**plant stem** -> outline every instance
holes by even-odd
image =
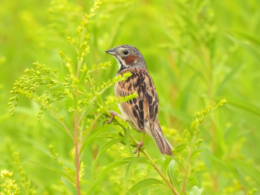
[[[194,149],[194,144],[197,139],[197,138],[196,134],[192,139],[191,141],[191,145],[188,152],[187,163],[185,169],[185,173],[183,181],[182,190],[181,190],[183,194],[185,194],[187,182],[187,178],[190,165],[191,157],[192,154]]]
[[[53,115],[61,124],[68,134],[72,140],[72,142],[74,138],[73,137],[67,126],[65,124],[58,116],[58,115],[54,113],[54,112],[50,110],[50,111]]]
[[[185,170],[185,173],[183,181],[182,190],[183,194],[185,194],[187,179],[187,177],[189,168],[190,158],[190,153],[191,153],[189,150],[188,158]]]
[[[159,168],[154,162],[145,150],[141,150],[141,151],[146,157],[147,158],[148,158],[154,168],[160,175],[169,187],[171,190],[175,195],[179,195],[179,194],[175,188],[173,186],[168,179]],[[131,138],[134,143],[137,144],[137,143],[134,138],[130,135]]]
[[[74,125],[74,132],[75,136],[74,140],[75,148],[76,174],[76,181],[77,191],[78,195],[80,195],[80,157],[79,140],[78,142],[79,136],[78,134],[80,122],[82,119],[83,118],[78,119],[78,111],[77,107],[78,99],[78,86],[76,86],[75,91],[75,108]],[[79,48],[78,56],[78,60],[76,72],[76,78],[79,79],[80,70],[82,65],[83,59],[83,57],[81,57],[80,49]],[[82,43],[85,30],[83,29],[82,33],[81,31],[80,44]],[[84,113],[82,116],[83,117]]]
[[[149,160],[152,164],[154,168],[161,176],[167,184],[171,190],[175,195],[179,195],[177,191],[173,186],[168,179],[162,172],[154,162],[145,150],[142,150],[142,152]]]
[[[80,195],[80,173],[79,175],[80,169],[80,158],[79,147],[79,143],[78,139],[79,139],[78,135],[79,127],[80,124],[78,118],[78,111],[77,107],[78,97],[78,87],[76,87],[75,90],[75,98],[76,102],[75,106],[76,110],[75,108],[74,126],[75,142],[74,140],[75,147],[75,151],[76,175],[76,181],[77,191],[78,195]],[[84,59],[80,57],[80,55],[79,54],[79,59],[77,65],[76,76],[77,80],[79,77],[80,70],[83,60]],[[82,33],[81,39],[82,41],[82,37],[84,33]]]
[[[173,186],[168,179],[159,168],[154,162],[152,159],[145,150],[141,150],[141,151],[145,156],[151,163],[154,168],[159,174],[163,179],[174,194],[175,195],[179,195],[179,194],[175,188]],[[122,122],[120,122],[114,118],[113,120],[117,122],[120,127],[125,130],[125,127],[120,123]],[[130,135],[131,140],[133,141],[136,146],[137,144],[137,143],[135,139]],[[108,110],[107,113],[109,113]]]
[[[75,111],[74,124],[75,122],[74,126],[75,138],[74,142],[75,146],[75,153],[76,169],[76,183],[78,195],[80,195],[80,183],[79,178],[80,164],[79,153],[78,134],[78,114],[77,110]]]

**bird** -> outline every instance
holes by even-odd
[[[158,118],[158,111],[159,101],[158,97],[152,78],[148,72],[146,64],[143,56],[140,51],[136,48],[130,45],[120,45],[116,47],[108,50],[105,52],[111,55],[116,59],[119,66],[117,76],[129,72],[132,74],[124,81],[120,81],[115,84],[114,89],[116,98],[128,96],[136,92],[137,93],[137,97],[126,102],[120,103],[118,105],[121,115],[114,111],[109,111],[111,115],[110,119],[107,123],[111,123],[115,116],[120,117],[123,121],[127,121],[133,129],[143,133],[142,141],[138,143],[137,147],[134,153],[138,153],[138,158],[140,153],[141,147],[143,146],[145,134],[147,134],[151,136],[162,154],[165,155],[173,156],[172,151],[172,147],[166,139],[163,134]]]

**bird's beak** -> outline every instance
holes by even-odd
[[[106,53],[110,54],[114,56],[117,54],[115,48],[111,48],[113,49],[106,50]]]

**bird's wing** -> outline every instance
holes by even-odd
[[[118,82],[115,86],[115,91],[116,97],[122,96],[124,97],[129,95],[137,91],[138,97],[128,101],[120,104],[122,114],[126,116],[128,121],[132,122],[136,126],[137,130],[144,131],[145,129],[145,123],[153,123],[157,121],[158,109],[159,100],[158,99],[157,93],[152,80],[147,71],[148,70],[136,69],[136,71],[131,71],[132,75],[125,81]],[[149,133],[151,132],[146,132]]]

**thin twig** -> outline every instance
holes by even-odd
[[[168,179],[159,168],[154,162],[145,150],[141,150],[141,151],[151,163],[154,168],[160,175],[164,180],[171,190],[175,195],[179,195],[177,191],[173,186]],[[131,138],[134,143],[137,144],[136,140],[130,135]]]
[[[185,194],[187,179],[188,172],[189,168],[190,160],[191,154],[190,156],[191,151],[190,153],[191,149],[188,154],[187,164],[186,165],[185,169],[185,173],[183,181],[182,190],[183,194]]]
[[[97,121],[102,114],[103,113],[99,113],[96,117],[92,123],[89,127],[84,136],[84,138],[82,138],[83,142],[82,140],[82,144],[79,149],[80,154],[81,153],[83,148],[82,149],[82,145],[84,145],[84,144],[86,141],[88,137],[88,135],[92,129],[94,125],[94,123],[95,125]]]
[[[187,159],[187,163],[184,170],[185,172],[185,173],[182,186],[182,193],[185,194],[187,182],[187,178],[189,169],[190,162],[191,160],[191,156],[194,149],[194,144],[198,137],[196,136],[194,136],[191,141],[191,148],[190,146]]]
[[[145,156],[151,163],[154,168],[160,175],[169,187],[171,190],[175,195],[179,195],[179,194],[175,188],[173,186],[168,179],[159,168],[154,162],[152,159],[144,149],[140,151],[145,155]],[[125,128],[118,120],[114,119],[113,119],[121,128],[125,130]],[[138,144],[136,140],[130,135],[131,140],[133,141],[136,146]],[[108,110],[107,112],[109,113]]]
[[[75,138],[74,145],[75,143],[75,151],[76,167],[76,182],[78,195],[80,195],[80,183],[79,179],[80,163],[79,154],[78,135],[78,115],[77,111],[75,111],[74,124],[75,122],[74,126]]]
[[[81,114],[79,119],[79,123],[80,125],[83,118],[86,111],[86,108]]]
[[[53,115],[61,124],[64,128],[72,140],[74,140],[73,136],[69,130],[66,125],[54,112],[50,110],[50,111]]]
[[[167,184],[171,190],[175,195],[179,195],[177,191],[173,186],[168,179],[162,172],[154,162],[145,150],[140,151],[147,157],[152,164],[155,169],[161,176]]]
[[[76,181],[77,191],[78,195],[80,195],[80,163],[79,142],[79,138],[78,134],[80,122],[82,120],[81,115],[79,120],[78,118],[78,112],[77,108],[78,98],[78,87],[76,87],[75,90],[75,100],[76,98],[75,104],[76,102],[75,108],[74,125],[74,130],[75,136],[74,140],[75,148],[75,152],[76,170]],[[80,70],[82,65],[83,59],[84,58],[80,56],[80,50],[78,53],[78,60],[76,74],[76,78],[79,79]],[[81,33],[80,44],[81,44],[84,35],[85,29],[83,29],[83,31]],[[78,46],[80,47],[80,45]],[[83,115],[82,116],[83,118]]]
[[[179,194],[175,188],[173,186],[168,179],[159,168],[154,162],[145,150],[141,150],[141,151],[145,156],[151,163],[154,168],[160,175],[169,187],[171,190],[175,195],[179,195]],[[114,119],[119,125],[123,130],[125,128],[118,120]],[[136,146],[138,144],[134,138],[130,135],[130,137]]]

